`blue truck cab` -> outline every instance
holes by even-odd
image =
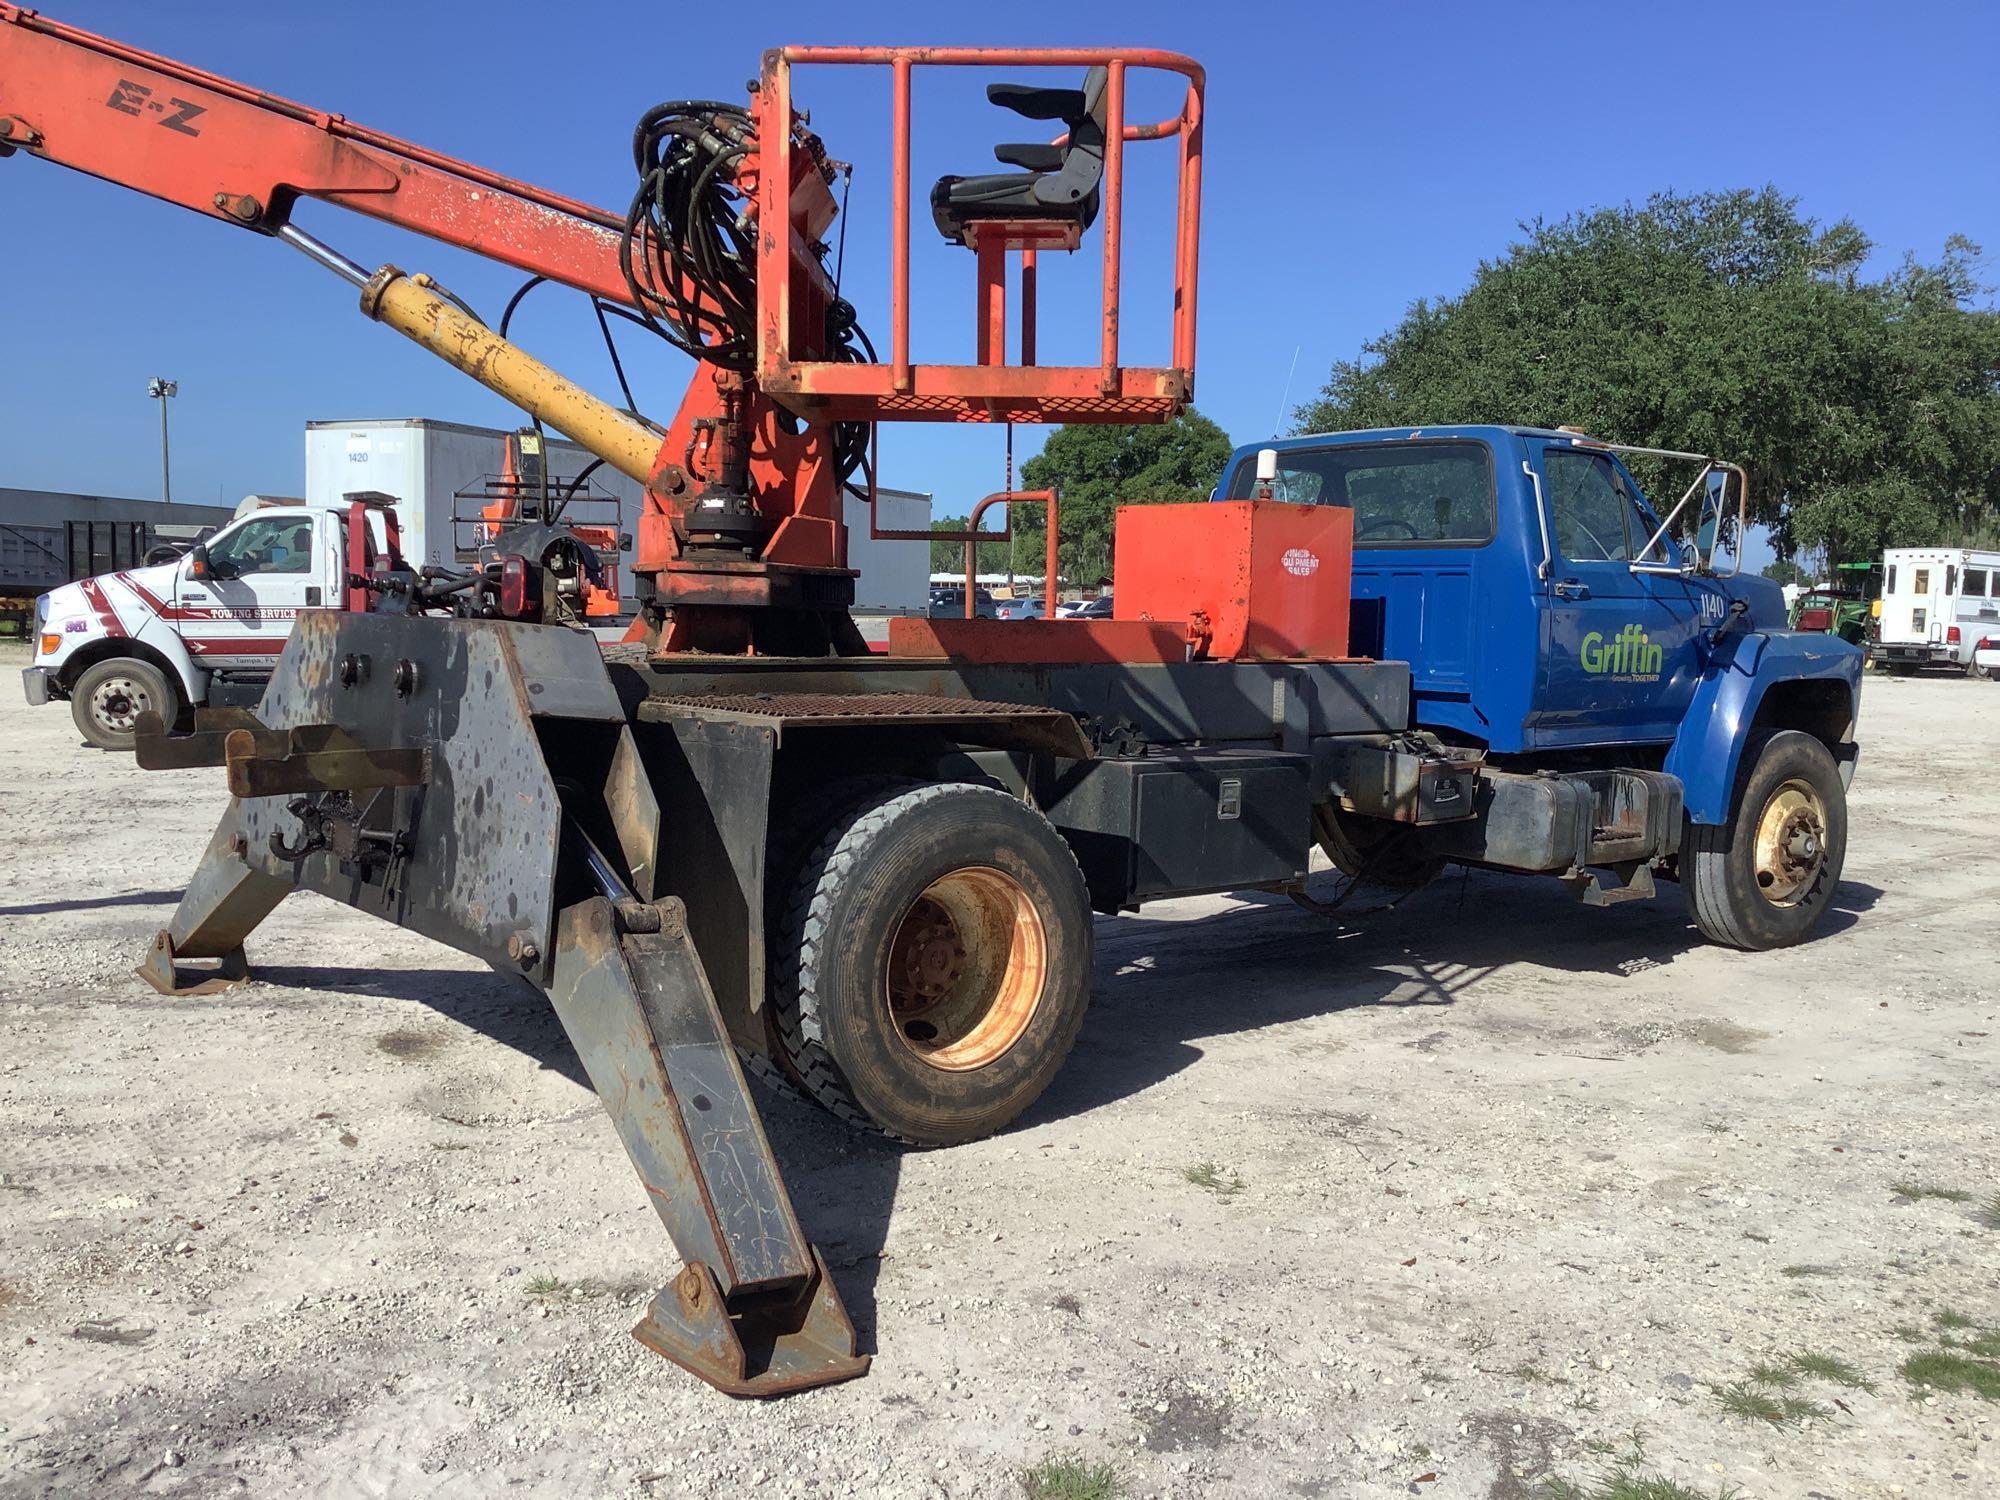
[[[1735,852],[1741,880],[1799,903],[1795,874],[1811,864],[1829,899],[1845,837],[1844,789],[1852,774],[1863,652],[1833,635],[1790,631],[1779,586],[1734,569],[1727,541],[1740,545],[1742,471],[1721,461],[1621,447],[1566,429],[1468,425],[1320,433],[1247,446],[1234,453],[1214,498],[1264,498],[1346,506],[1355,513],[1350,650],[1411,665],[1413,722],[1443,749],[1476,752],[1489,773],[1539,775],[1624,771],[1616,796],[1680,802],[1680,848],[1624,873],[1647,890],[1652,868],[1687,881],[1687,853],[1715,845]],[[1638,454],[1695,479],[1677,504],[1658,505],[1644,494],[1620,454]],[[1766,807],[1745,808],[1764,788],[1748,786],[1775,744],[1781,764]],[[1753,938],[1736,913],[1724,940]]]

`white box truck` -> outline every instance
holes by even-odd
[[[1978,672],[1977,650],[1981,641],[2000,636],[2000,551],[1953,547],[1887,549],[1883,556],[1884,576],[1875,659],[1894,675],[1910,675],[1925,667],[1946,667],[1962,672]]]

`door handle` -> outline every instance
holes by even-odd
[[[1553,585],[1553,593],[1560,598],[1574,600],[1588,599],[1592,596],[1588,585],[1574,579],[1565,579]]]

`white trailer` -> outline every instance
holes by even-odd
[[[1977,671],[1976,652],[1981,640],[2000,636],[2000,551],[1948,547],[1887,549],[1883,555],[1884,575],[1875,657],[1892,673],[1909,676],[1925,666],[1949,667],[1964,672]]]
[[[847,565],[857,571],[855,609],[859,613],[923,615],[928,610],[930,542],[872,539],[868,502],[850,492],[845,499],[844,520],[847,530]],[[876,523],[884,531],[928,532],[932,517],[932,495],[878,487]]]

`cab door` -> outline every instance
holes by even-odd
[[[1692,687],[1702,605],[1679,575],[1635,572],[1632,567],[1657,527],[1628,476],[1608,453],[1555,440],[1533,440],[1534,455],[1551,554],[1550,573],[1543,586],[1538,697],[1530,728],[1530,741],[1539,748],[1672,741]],[[1663,542],[1646,561],[1664,564]]]
[[[253,515],[206,544],[207,576],[198,580],[184,567],[181,576],[178,624],[190,656],[205,668],[239,669],[271,665],[282,650],[301,610],[327,604],[324,518],[291,509],[277,514]]]

